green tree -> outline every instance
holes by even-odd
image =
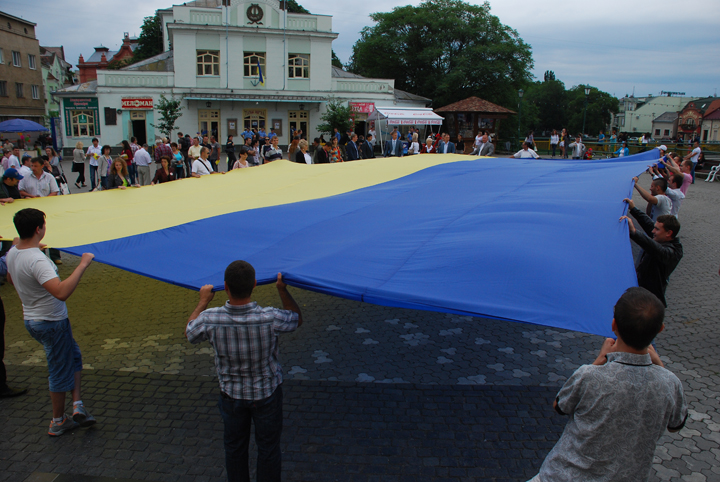
[[[332,52],[331,62],[334,67],[337,67],[342,69],[344,67],[342,63],[335,53],[333,49]]]
[[[287,11],[290,13],[302,13],[309,14],[310,12],[306,9],[300,5],[298,4],[296,0],[288,0],[287,5]]]
[[[482,5],[473,5],[460,0],[427,0],[418,6],[398,6],[388,13],[375,13],[370,16],[376,25],[364,28],[359,39],[353,47],[353,53],[348,66],[352,72],[369,77],[394,78],[396,88],[431,98],[435,106],[441,106],[474,95],[514,109],[517,102],[517,91],[530,81],[533,64],[530,46],[521,39],[516,31],[501,23],[497,17],[490,14],[490,6],[487,1]]]
[[[138,39],[138,46],[133,55],[133,63],[143,60],[162,53],[163,49],[162,22],[160,16],[156,12],[155,16],[151,16],[145,17],[141,29],[141,33]]]
[[[164,94],[161,94],[160,99],[156,107],[156,109],[160,115],[158,124],[150,124],[159,130],[166,137],[171,138],[172,130],[178,129],[179,127],[175,125],[177,120],[181,117],[182,113],[181,99],[169,99],[164,96]]]
[[[327,99],[326,112],[322,114],[321,118],[323,122],[317,126],[317,130],[322,133],[332,134],[334,128],[337,128],[339,132],[344,133],[353,126],[352,112],[349,106],[345,102],[333,97]]]
[[[566,124],[567,98],[567,93],[563,82],[554,79],[553,75],[551,79],[546,75],[547,80],[543,82],[536,82],[527,87],[523,102],[523,115],[527,106],[528,116],[522,115],[527,121],[523,121],[523,125],[527,127],[527,130],[533,130],[537,132],[550,131],[553,129],[561,130]]]
[[[585,127],[585,133],[594,136],[598,134],[600,130],[605,130],[607,125],[610,124],[613,115],[617,113],[619,109],[618,100],[608,93],[591,86],[579,85],[573,87],[567,91],[568,99],[567,110],[568,130],[573,135],[581,132],[583,123],[585,100],[585,88],[590,87],[591,91],[588,97],[587,112]]]

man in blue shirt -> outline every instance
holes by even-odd
[[[242,135],[244,139],[252,138],[253,136],[253,132],[249,129],[251,128],[246,128]]]

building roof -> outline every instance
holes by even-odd
[[[702,113],[708,110],[712,110],[710,105],[713,104],[720,105],[720,100],[716,97],[709,97],[705,98],[702,98],[691,101],[685,106],[683,110],[690,108],[690,104],[694,104],[695,108],[697,108]],[[716,106],[712,106],[713,109]]]
[[[421,96],[414,94],[398,89],[394,89],[395,99],[402,101],[422,101],[428,103],[432,101],[432,99]]]
[[[720,120],[720,108],[716,108],[711,112],[707,115],[703,117],[703,120]]]
[[[443,107],[434,109],[435,112],[474,112],[498,114],[517,114],[514,111],[497,105],[475,96],[470,97],[465,99]]]
[[[32,26],[36,26],[38,24],[29,21],[9,14],[5,12],[0,12],[1,15],[7,18]]]
[[[128,70],[132,71],[137,70],[144,71],[167,72],[174,72],[174,55],[172,50],[170,50],[136,63],[127,66],[120,69],[121,70]]]
[[[182,3],[183,6],[190,6],[208,8],[212,8],[219,7],[223,6],[223,0],[193,0],[189,1]]]
[[[674,122],[679,116],[678,112],[670,111],[662,114],[653,120],[653,122]]]
[[[333,66],[332,67],[332,77],[335,78],[354,78],[361,79],[365,78],[365,77],[349,72],[346,71],[340,68]]]
[[[62,46],[57,47],[49,46],[41,46],[41,52],[42,54],[43,50],[47,52],[47,54],[53,54],[60,58],[60,59],[65,60],[64,47]]]
[[[85,83],[72,85],[65,88],[59,89],[56,94],[95,94],[97,91],[97,80],[93,80]]]

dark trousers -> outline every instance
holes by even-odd
[[[97,184],[97,176],[98,166],[90,165],[89,168],[90,173],[91,189],[93,190],[96,188]]]
[[[3,302],[0,298],[0,391],[3,391],[7,386],[7,377],[4,362],[5,342],[4,335],[5,323],[6,319]]]
[[[75,171],[78,172],[78,176],[76,182],[76,184],[82,184],[84,185],[86,181],[85,176],[85,167],[83,162],[83,164],[77,163],[78,165],[74,168],[79,170]]]
[[[128,175],[130,179],[130,183],[133,185],[136,184],[137,176],[137,165],[133,162],[134,163],[130,163],[127,165],[128,171]]]
[[[242,400],[233,399],[221,393],[219,400],[219,407],[224,423],[224,441],[226,457],[226,469],[229,482],[250,482],[249,472],[248,453],[251,428],[251,423],[255,424],[255,440],[258,448],[257,469],[257,482],[279,482],[281,478],[281,457],[280,442],[283,420],[282,402],[283,404],[282,387],[278,386],[271,396],[266,399],[258,401]]]
[[[552,152],[552,156],[555,157],[556,153],[557,144],[551,144]]]

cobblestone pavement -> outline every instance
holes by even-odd
[[[533,325],[375,306],[290,288],[308,320],[297,332],[282,336],[281,357],[285,370],[284,477],[288,480],[526,480],[534,475],[562,430],[565,420],[550,408],[557,389],[580,364],[592,362],[602,341],[600,337]],[[32,472],[74,473],[152,480],[223,480],[222,426],[216,407],[217,387],[211,346],[187,344],[183,336],[184,325],[197,300],[196,293],[94,263],[68,303],[74,334],[84,355],[84,400],[100,422],[96,427],[54,440],[44,434],[49,412],[44,351],[23,329],[20,302],[10,285],[0,287],[7,314],[6,358],[11,384],[32,387],[29,396],[0,402],[0,480],[23,480]],[[670,281],[666,329],[656,341],[667,367],[682,379],[692,412],[686,428],[677,434],[665,434],[658,446],[650,481],[720,481],[720,379],[717,356],[720,314],[718,237],[720,221],[715,214],[720,196],[720,184],[699,182],[691,187],[681,211],[681,237],[686,254]],[[254,295],[259,304],[280,305],[274,286],[263,286]],[[78,260],[65,254],[60,276],[67,277]],[[212,306],[224,303],[224,293],[218,293]]]

